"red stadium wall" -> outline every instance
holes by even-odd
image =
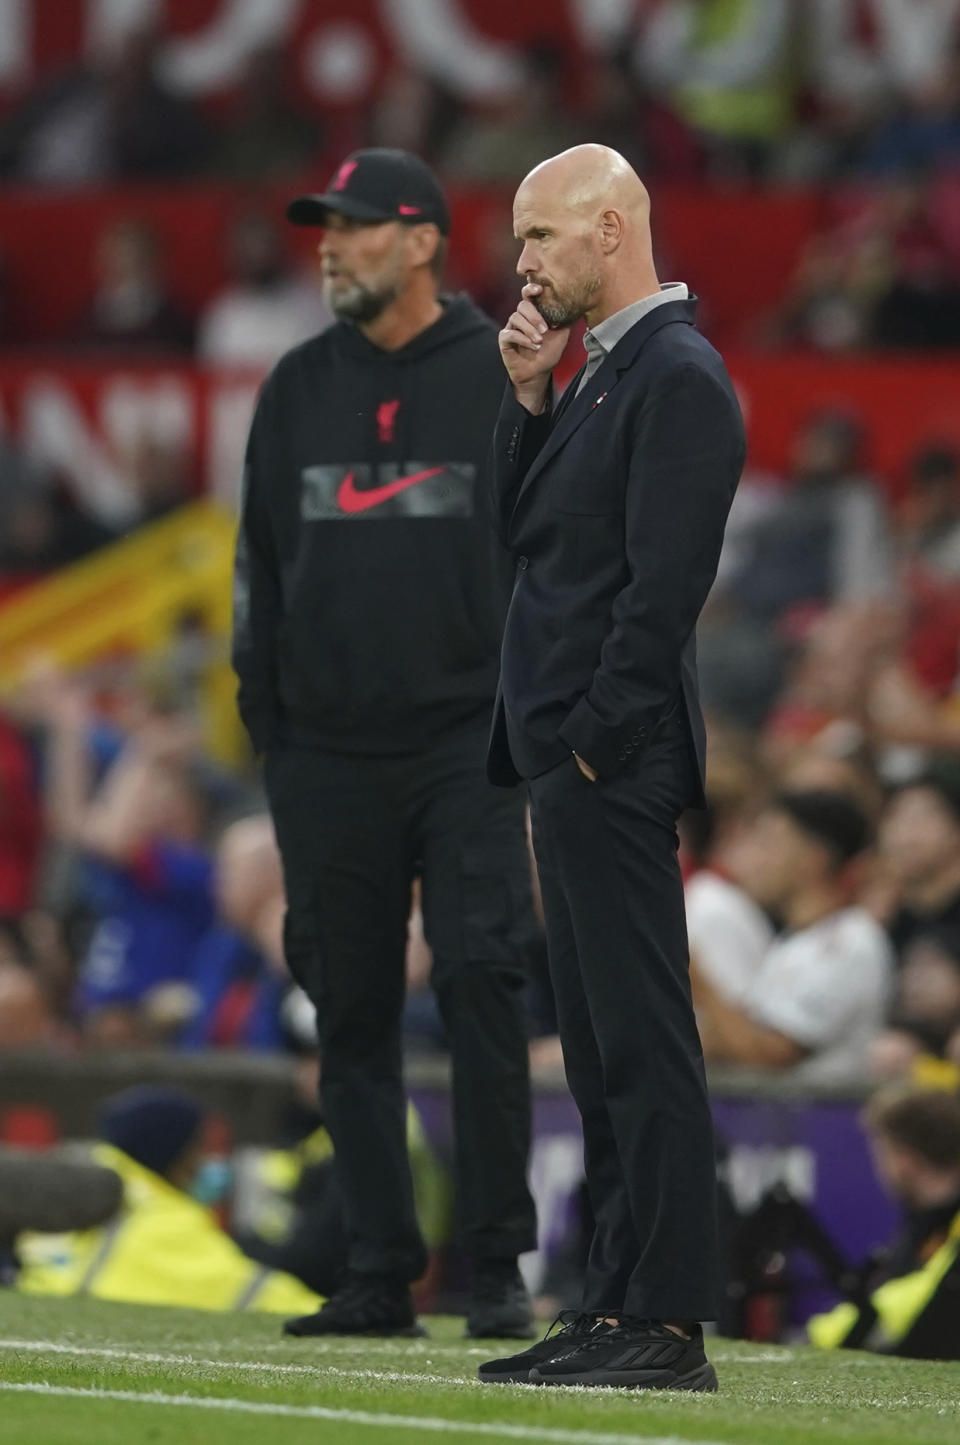
[[[960,361],[911,358],[830,360],[810,355],[767,355],[737,351],[726,354],[747,418],[751,465],[779,472],[786,463],[791,436],[800,422],[819,407],[839,407],[853,412],[867,427],[867,461],[894,495],[903,490],[907,460],[918,445],[933,438],[960,446]]]
[[[93,283],[96,242],[103,230],[118,218],[135,216],[151,223],[162,239],[169,285],[183,304],[195,311],[226,281],[222,244],[229,219],[249,206],[264,206],[279,218],[291,193],[322,187],[328,177],[324,168],[293,186],[253,193],[218,184],[166,189],[149,187],[62,194],[7,190],[0,194],[0,251],[7,294],[4,325],[6,345],[50,343],[63,338],[88,301]],[[779,300],[807,237],[824,222],[828,202],[816,193],[788,197],[756,195],[715,196],[695,191],[664,189],[657,193],[655,216],[661,271],[665,278],[686,280],[705,300],[703,323],[722,342],[738,336]],[[482,287],[494,230],[511,226],[509,197],[454,192],[452,252],[457,283]],[[313,232],[289,228],[290,242],[306,260],[316,240]]]

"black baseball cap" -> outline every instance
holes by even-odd
[[[338,168],[324,193],[297,197],[288,205],[286,214],[289,221],[300,226],[323,226],[329,210],[363,222],[377,223],[396,220],[409,224],[432,222],[444,236],[450,232],[450,216],[447,202],[439,182],[431,170],[419,157],[401,149],[371,148],[353,152]]]

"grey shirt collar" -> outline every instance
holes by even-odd
[[[668,302],[688,299],[689,291],[686,283],[677,282],[661,284],[660,291],[630,304],[598,323],[596,327],[586,331],[583,343],[587,356],[586,369],[577,391],[583,387],[609,353],[640,319],[659,306]]]

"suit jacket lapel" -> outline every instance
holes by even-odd
[[[587,363],[583,363],[564,391],[555,409],[552,429],[556,428],[560,420],[577,395],[577,391]]]
[[[629,368],[641,348],[662,326],[675,322],[692,324],[695,311],[695,297],[688,301],[669,302],[656,307],[637,322],[608,355],[579,395],[574,394],[568,404],[568,397],[579,382],[575,377],[561,399],[554,425],[521,484],[513,510],[513,516],[533,483],[550,461],[616,385],[621,373]]]

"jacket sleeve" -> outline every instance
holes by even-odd
[[[535,416],[529,412],[516,400],[512,388],[508,382],[502,401],[494,432],[492,464],[490,470],[492,491],[491,512],[496,531],[506,546],[509,521],[525,476],[549,434],[552,422],[553,403],[543,414]],[[555,403],[555,398],[551,384],[551,397]]]
[[[269,484],[270,401],[266,387],[255,412],[246,451],[234,572],[233,666],[238,678],[238,709],[256,751],[261,752],[276,736],[282,712],[277,673],[277,634],[283,611],[279,561],[276,552],[272,520],[267,503]]]
[[[612,622],[590,685],[559,729],[560,737],[602,776],[615,774],[644,742],[680,688],[682,655],[716,575],[726,520],[745,457],[743,423],[736,402],[715,377],[696,365],[685,365],[666,373],[656,381],[635,419],[625,497],[625,547],[630,579],[612,603]]]

